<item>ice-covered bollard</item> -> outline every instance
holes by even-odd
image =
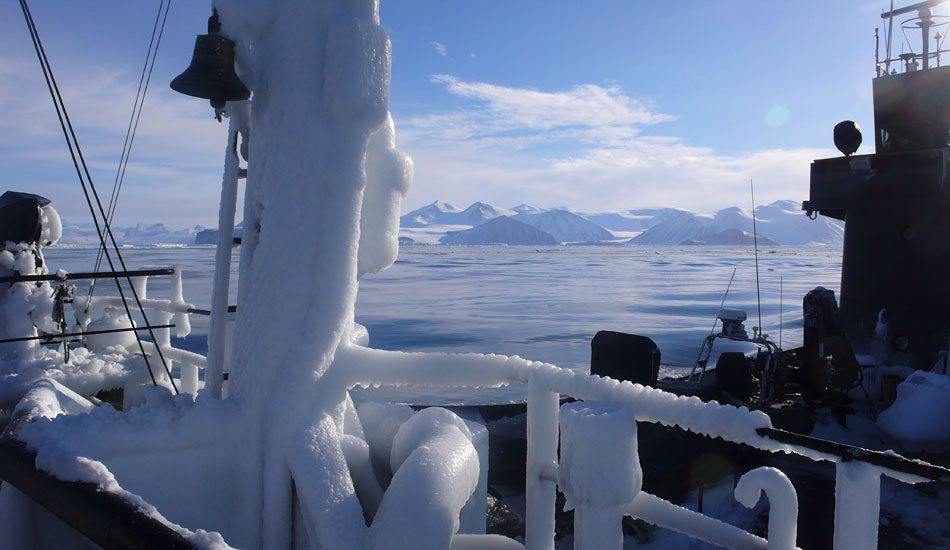
[[[628,410],[595,403],[574,402],[561,407],[560,421],[561,429],[561,453],[558,483],[566,498],[565,509],[575,509],[574,549],[621,549],[623,544],[622,526],[623,506],[629,503],[640,492],[642,473],[638,458],[636,420]]]

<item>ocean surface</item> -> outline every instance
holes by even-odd
[[[591,339],[598,330],[611,330],[648,336],[658,343],[666,372],[687,372],[696,359],[701,342],[710,331],[734,269],[736,273],[724,305],[748,312],[747,330],[758,324],[755,259],[751,247],[668,247],[615,245],[540,248],[496,246],[474,247],[404,246],[394,267],[361,280],[357,308],[357,321],[369,328],[370,346],[389,350],[500,353],[583,370],[589,366]],[[759,249],[759,282],[762,327],[787,349],[802,343],[802,295],[816,286],[839,289],[841,251],[840,247],[769,247]],[[209,309],[215,254],[214,247],[126,247],[121,250],[128,269],[173,264],[182,267],[184,299],[199,308]],[[49,270],[92,271],[97,251],[93,248],[51,248],[44,250]],[[207,317],[192,315],[193,335],[172,345],[206,353]],[[168,298],[168,278],[151,278],[149,297]],[[114,280],[99,280],[96,294],[115,294]],[[238,252],[236,248],[232,268],[232,305],[235,298]],[[733,343],[717,345],[716,352],[748,348]],[[78,285],[76,297],[86,296],[87,286]],[[314,283],[310,281],[287,281],[288,286]]]

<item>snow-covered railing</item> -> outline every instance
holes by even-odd
[[[790,480],[776,468],[758,468],[742,476],[735,490],[737,501],[751,508],[765,491],[771,506],[768,540],[728,524],[640,491],[641,476],[636,443],[636,421],[657,423],[775,453],[792,453],[817,461],[831,461],[837,463],[834,548],[876,549],[880,507],[880,478],[882,474],[910,484],[929,480],[915,469],[901,466],[912,462],[883,452],[874,456],[894,458],[893,462],[870,463],[858,453],[841,453],[831,449],[777,441],[766,434],[774,430],[766,413],[676,395],[644,386],[572,371],[515,357],[472,354],[449,355],[391,352],[351,346],[338,350],[334,368],[327,372],[325,382],[354,386],[401,385],[436,387],[497,387],[512,383],[527,383],[526,549],[550,549],[554,547],[556,489],[560,487],[575,510],[575,548],[622,548],[621,518],[626,514],[722,546],[732,548],[795,548],[798,499]],[[560,406],[561,395],[588,402]]]
[[[138,308],[140,303],[143,309],[169,314],[168,318],[162,321],[166,323],[174,319],[177,336],[182,337],[190,333],[191,328],[189,319],[189,315],[196,307],[184,301],[182,287],[182,274],[180,268],[172,266],[170,290],[170,299],[153,299],[147,297],[148,275],[130,277],[131,282],[135,289],[138,300],[116,296],[93,296],[87,301],[80,301],[84,305],[88,304],[88,309],[123,308],[127,305],[130,309],[134,310]],[[151,321],[156,324],[162,324],[157,321]]]
[[[151,357],[157,357],[156,345],[159,347],[170,372],[174,363],[178,362],[180,369],[180,382],[178,386],[181,392],[196,395],[199,388],[199,369],[206,369],[207,359],[203,355],[176,348],[171,345],[171,329],[169,325],[173,324],[177,338],[187,336],[191,331],[190,314],[196,311],[195,305],[183,301],[182,274],[180,268],[171,265],[170,297],[166,299],[148,298],[148,275],[135,276],[130,278],[138,300],[116,296],[93,296],[87,302],[78,300],[74,307],[88,304],[89,310],[113,308],[123,311],[126,306],[134,312],[140,305],[148,314],[149,325],[157,327],[152,330],[156,343],[142,342],[145,353]],[[153,369],[156,379],[167,380],[168,374],[160,369]],[[83,316],[86,324],[89,320],[89,312],[77,312],[78,316]]]

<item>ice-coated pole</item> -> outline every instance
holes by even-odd
[[[845,550],[876,550],[878,541],[878,526],[880,519],[880,470],[874,466],[862,462],[839,460],[836,467],[834,541],[834,548]]]
[[[206,375],[206,387],[213,398],[223,398],[223,377],[226,346],[226,330],[234,222],[236,205],[239,162],[237,151],[238,133],[241,126],[240,117],[232,115],[229,122],[228,138],[219,212],[218,238],[215,263],[208,344],[209,351]]]
[[[527,550],[553,550],[555,531],[555,511],[559,408],[559,394],[551,391],[536,376],[532,376],[528,383],[527,424],[526,497],[525,546]]]

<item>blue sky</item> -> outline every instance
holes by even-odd
[[[521,203],[609,211],[656,205],[709,209],[748,204],[748,180],[754,179],[758,202],[807,198],[809,160],[834,154],[830,130],[839,120],[854,119],[871,135],[874,34],[885,1],[687,1],[683,2],[524,0],[443,1],[383,0],[379,14],[393,41],[391,104],[399,146],[414,158],[415,180],[402,211],[439,199],[464,207],[476,199],[507,207]],[[212,120],[205,102],[174,94],[167,83],[187,65],[196,34],[204,31],[209,2],[173,2],[117,215],[119,224],[161,221],[172,227],[215,224],[226,128]],[[33,1],[32,11],[101,193],[109,194],[158,1]],[[8,2],[0,6],[0,187],[48,195],[66,219],[85,222],[88,216],[17,4]]]

